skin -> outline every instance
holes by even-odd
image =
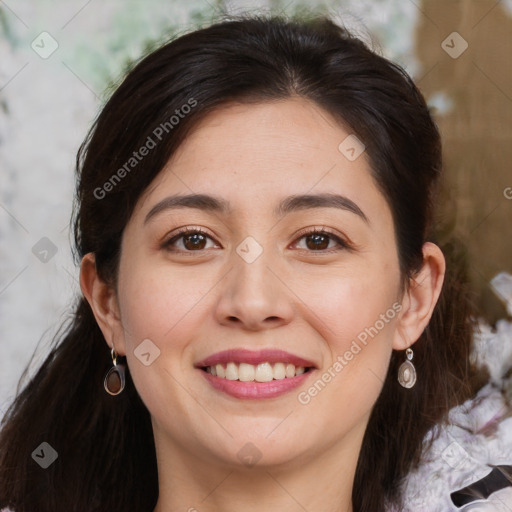
[[[109,346],[125,356],[137,390],[151,414],[156,447],[160,493],[155,512],[179,511],[352,511],[351,493],[357,460],[369,415],[382,387],[392,350],[403,351],[417,340],[429,322],[443,283],[445,263],[441,250],[431,242],[423,245],[424,265],[403,295],[400,291],[400,276],[391,211],[372,179],[366,154],[350,162],[337,148],[350,133],[321,108],[299,97],[277,102],[224,106],[201,121],[139,200],[123,235],[117,290],[109,287],[98,277],[92,252],[82,259],[81,286]],[[299,388],[274,399],[240,400],[216,391],[193,366],[200,359],[229,348],[281,348],[310,360],[318,367]],[[398,301],[403,309],[379,331],[308,404],[300,404],[296,396],[311,386],[347,350],[359,333],[371,326]],[[314,208],[276,217],[272,210],[282,198],[294,194],[316,194],[324,192],[343,194],[357,204],[369,220],[369,224],[350,211],[333,208]],[[163,211],[144,224],[145,216],[155,204],[171,194],[196,192],[216,195],[230,201],[234,213],[229,215],[188,208]],[[200,228],[210,236],[201,251],[179,238],[172,249],[160,246],[182,227]],[[320,251],[298,230],[322,226],[353,246],[350,250],[339,246],[335,238],[327,237]],[[135,348],[148,337],[160,350],[160,356],[147,367],[134,356]],[[235,248],[249,235],[261,245],[263,253],[250,264],[240,257]],[[236,454],[250,441],[262,456],[253,468],[244,465]]]

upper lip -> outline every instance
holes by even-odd
[[[195,364],[197,368],[212,366],[219,364],[231,362],[240,363],[246,363],[254,365],[267,362],[271,363],[275,363],[279,362],[293,364],[297,367],[311,367],[316,368],[314,363],[301,357],[282,350],[272,349],[265,349],[257,351],[253,351],[245,349],[230,349],[215,353]]]

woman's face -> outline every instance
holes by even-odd
[[[197,459],[227,466],[246,464],[297,464],[319,454],[357,451],[371,410],[382,387],[393,346],[399,338],[400,282],[399,266],[391,210],[371,178],[367,156],[362,147],[324,111],[307,100],[293,98],[281,102],[226,106],[209,115],[190,135],[140,199],[123,235],[117,294],[120,321],[113,341],[119,353],[125,354],[135,386],[151,415],[156,441]],[[213,198],[172,207],[171,197],[202,194]],[[204,370],[218,362],[228,374],[221,378],[222,369]],[[300,366],[312,367],[302,376]],[[308,235],[314,229],[325,233]]]

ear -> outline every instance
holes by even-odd
[[[401,313],[397,326],[397,330],[393,344],[394,350],[405,350],[418,340],[429,322],[442,289],[446,265],[444,256],[439,246],[427,241],[423,246],[423,265],[419,272],[410,280],[408,289],[404,294]]]
[[[114,347],[116,351],[119,355],[125,355],[125,350],[123,333],[118,304],[116,294],[114,289],[99,277],[96,266],[94,253],[88,253],[83,258],[81,262],[80,279],[80,284],[82,291],[90,306],[107,343],[110,348]]]

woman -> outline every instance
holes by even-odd
[[[463,268],[445,258],[436,240],[433,208],[441,169],[441,139],[423,98],[407,74],[324,17],[304,21],[256,17],[221,22],[183,36],[159,48],[136,65],[109,100],[79,151],[74,229],[82,292],[64,336],[7,412],[0,438],[0,504],[16,511],[71,511],[268,510],[369,511],[398,510],[404,505],[399,486],[410,469],[419,461],[426,433],[445,418],[449,408],[469,396],[471,321]]]

